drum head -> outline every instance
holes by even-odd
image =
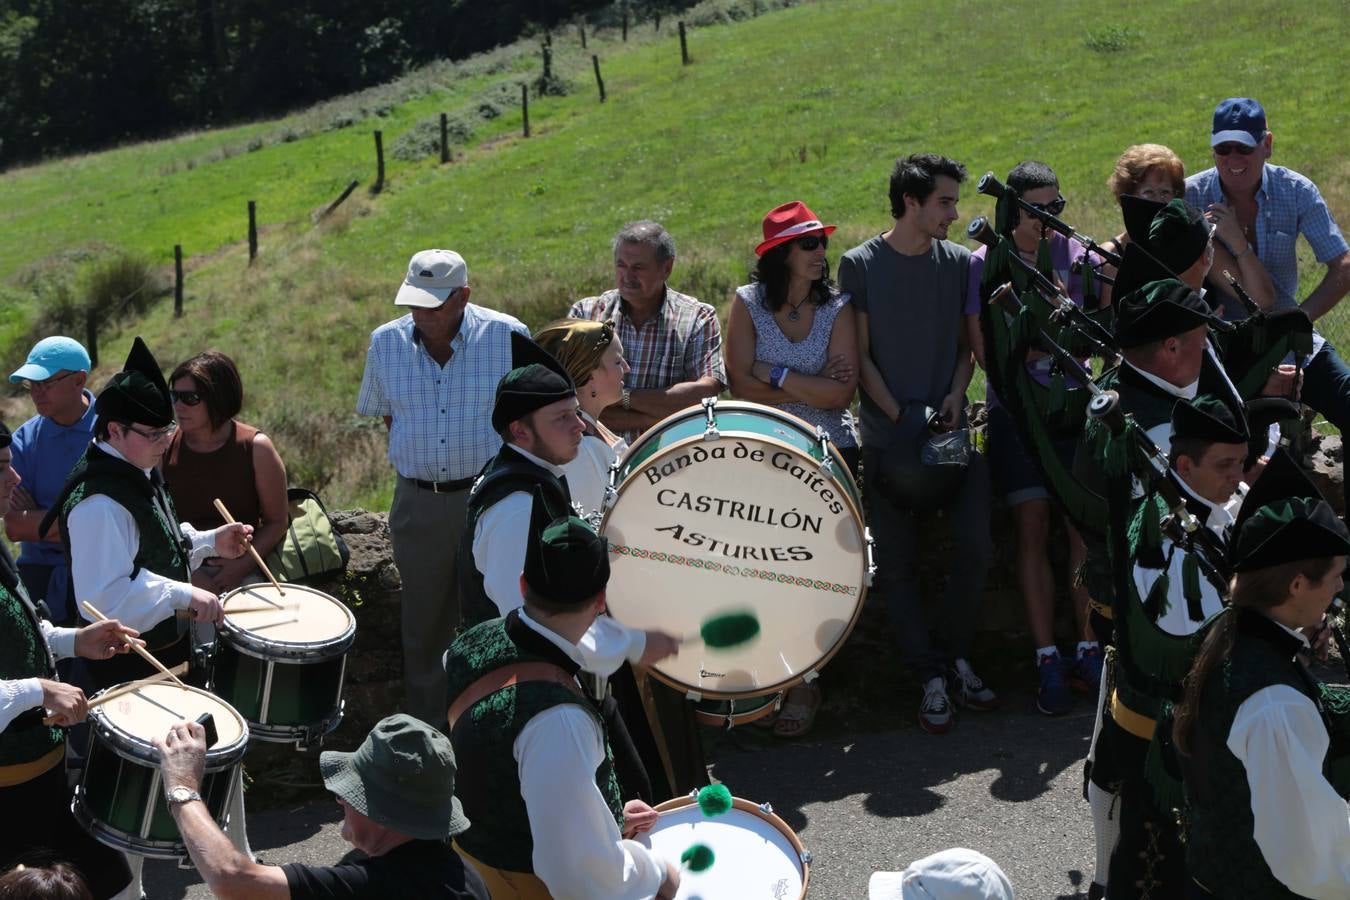
[[[601,528],[609,543],[612,572],[606,594],[609,611],[626,626],[664,631],[687,639],[680,653],[653,666],[653,674],[680,690],[714,698],[759,696],[783,690],[826,662],[842,644],[857,618],[865,592],[866,538],[860,514],[850,495],[851,482],[801,448],[802,436],[776,411],[757,420],[740,403],[736,416],[744,422],[736,431],[722,430],[719,439],[684,438],[647,457],[628,471]],[[752,611],[760,625],[759,637],[741,646],[719,651],[694,638],[710,618],[735,611]]]
[[[90,717],[98,723],[117,732],[137,745],[143,745],[147,758],[155,758],[151,740],[166,736],[172,726],[183,721],[194,721],[204,713],[212,713],[218,738],[209,755],[228,750],[247,741],[247,729],[244,721],[230,704],[194,686],[185,688],[166,682],[158,682],[120,695],[90,711]]]
[[[222,603],[226,616],[222,629],[227,637],[236,636],[252,643],[304,646],[328,644],[344,640],[349,634],[354,635],[354,617],[344,604],[323,592],[298,584],[284,584],[280,593],[270,582],[239,587],[224,596]],[[249,611],[232,614],[231,608]],[[252,611],[261,607],[269,607],[263,611]]]
[[[638,840],[670,860],[678,860],[691,845],[704,844],[714,851],[714,864],[698,874],[683,869],[676,900],[721,900],[728,897],[737,900],[798,900],[806,895],[809,867],[803,860],[803,849],[795,834],[781,819],[744,800],[735,799],[733,809],[715,818],[707,818],[692,798],[682,798],[657,805],[660,817],[653,830]]]

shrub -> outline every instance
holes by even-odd
[[[440,116],[436,115],[419,121],[395,139],[390,148],[391,155],[397,159],[410,162],[414,162],[440,153]],[[468,141],[473,135],[473,126],[460,115],[450,115],[447,124],[447,138],[452,145],[459,145]]]

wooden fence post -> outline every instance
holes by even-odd
[[[97,367],[98,363],[97,328],[97,311],[90,307],[86,312],[86,348],[89,354],[92,367]]]
[[[593,66],[596,80],[598,86],[600,103],[604,103],[606,99],[606,95],[604,83],[601,76],[600,64],[598,59],[598,55],[592,55]]]
[[[440,114],[440,138],[441,160],[442,164],[448,163],[450,158],[449,154],[448,137],[448,115],[444,112]]]
[[[678,23],[678,29],[680,41],[682,60],[683,65],[688,65],[690,61],[688,52],[686,36],[686,28],[684,20]]]
[[[578,21],[577,26],[580,38],[581,47],[583,50],[587,49],[587,42],[584,19]]]
[[[256,221],[256,201],[250,200],[248,203],[248,232],[249,254],[249,264],[251,265],[256,258],[258,249],[258,245]]]
[[[385,177],[385,171],[383,147],[382,142],[382,132],[377,129],[374,133],[374,139],[377,161],[377,179],[372,189],[372,193],[380,193],[383,189]]]
[[[654,14],[654,31],[659,32],[661,20],[661,12],[658,8]]]
[[[626,43],[628,39],[629,19],[629,11],[627,3],[625,3],[623,8],[622,17],[622,40]]]
[[[183,309],[184,279],[182,249],[181,245],[174,245],[175,272],[174,307],[174,314],[176,318],[181,317]]]
[[[521,98],[523,125],[523,137],[528,138],[530,134],[528,98],[528,84],[521,83]]]
[[[318,219],[321,221],[334,211],[340,205],[346,200],[359,184],[359,181],[354,179],[345,189],[338,198],[319,214]]]

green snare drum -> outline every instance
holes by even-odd
[[[211,690],[232,704],[249,723],[250,733],[257,739],[309,747],[317,744],[342,721],[346,656],[355,638],[355,620],[347,606],[319,590],[296,584],[283,584],[281,594],[270,583],[240,587],[222,597],[225,618],[219,634],[211,679]]]
[[[697,641],[686,641],[680,653],[653,666],[652,674],[695,699],[740,699],[772,695],[811,677],[839,650],[858,617],[873,567],[858,491],[844,461],[822,430],[778,409],[748,402],[709,401],[665,419],[643,434],[611,472],[611,501],[600,530],[609,540],[612,570],[606,602],[615,619],[631,627],[695,636],[708,617],[749,608],[759,620],[761,632],[753,642],[727,650],[710,650]]]
[[[165,803],[157,752],[151,740],[165,737],[173,724],[195,720],[204,713],[212,713],[218,740],[206,753],[206,772],[200,792],[213,818],[224,828],[237,768],[247,749],[249,730],[243,718],[225,702],[201,689],[159,682],[130,691],[90,710],[92,738],[85,769],[72,801],[72,811],[82,826],[101,842],[128,853],[159,859],[186,859],[187,849]]]

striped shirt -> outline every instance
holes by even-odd
[[[570,308],[569,317],[611,322],[621,340],[630,371],[626,378],[626,386],[632,389],[666,388],[676,384],[713,376],[724,387],[727,382],[721,351],[720,325],[714,307],[667,287],[665,297],[656,315],[638,328],[633,325],[618,290],[607,291],[600,295],[579,300]]]
[[[518,319],[474,304],[467,304],[459,331],[451,342],[452,356],[442,369],[425,350],[409,314],[373,330],[356,411],[363,416],[392,416],[388,458],[400,476],[438,482],[474,477],[499,449],[502,442],[490,424],[497,383],[511,368],[510,331],[517,331],[528,336],[528,331]]]
[[[1350,250],[1316,185],[1306,177],[1285,167],[1266,164],[1257,194],[1256,239],[1254,243],[1258,257],[1270,275],[1276,291],[1275,308],[1295,307],[1298,284],[1296,245],[1299,234],[1303,235],[1311,247],[1318,263],[1324,264]],[[1186,201],[1203,211],[1211,203],[1226,202],[1217,169],[1211,168],[1186,178]]]

